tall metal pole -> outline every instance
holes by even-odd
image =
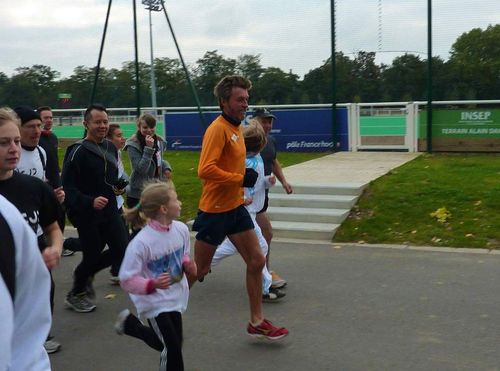
[[[333,151],[338,150],[339,146],[337,135],[336,105],[336,92],[337,88],[336,67],[336,51],[335,38],[336,40],[335,31],[335,0],[330,0],[331,14],[331,62],[332,84],[332,133]]]
[[[137,108],[136,113],[137,117],[139,117],[141,112],[141,107],[140,84],[139,67],[138,56],[138,48],[137,25],[137,19],[136,4],[136,0],[132,0],[133,4],[134,31],[134,36],[135,58],[135,63],[136,85],[136,104]]]
[[[150,39],[150,48],[151,70],[150,74],[151,82],[151,95],[152,107],[154,111],[155,116],[157,112],[157,107],[156,84],[155,74],[154,61],[153,42],[152,23],[152,11],[150,7],[149,10],[149,17]]]
[[[207,123],[204,116],[201,108],[201,104],[197,93],[195,88],[191,80],[189,72],[185,63],[176,38],[174,31],[167,13],[165,5],[164,0],[161,0],[163,11],[165,16],[175,45],[186,76],[186,78],[191,89],[192,93],[197,105],[198,109],[199,116],[202,124],[205,128],[208,127]]]
[[[428,90],[427,99],[427,152],[432,153],[432,111],[433,89],[432,61],[432,0],[427,0],[428,12],[428,41],[427,39],[428,47],[428,61],[427,65],[428,69],[427,86],[427,92]]]
[[[109,0],[108,5],[104,28],[99,52],[98,61],[96,68],[93,87],[91,93],[90,99],[89,100],[89,104],[95,103],[94,102],[96,91],[96,89],[100,71],[100,68],[102,57],[105,41],[110,13],[112,2],[112,0]]]

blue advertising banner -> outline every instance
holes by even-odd
[[[271,133],[276,140],[278,151],[299,152],[324,152],[333,150],[331,115],[331,110],[327,108],[319,109],[293,109],[273,110],[272,113],[276,116]],[[174,150],[197,150],[201,148],[202,137],[205,129],[202,125],[197,112],[173,112],[165,114],[165,134],[168,144],[168,148]],[[338,108],[336,113],[338,128],[339,150],[348,151],[348,119],[347,108]],[[207,122],[211,122],[218,116],[219,112],[205,112],[204,114]],[[246,119],[251,119],[251,111]]]

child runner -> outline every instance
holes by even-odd
[[[185,311],[188,303],[189,289],[186,276],[196,277],[196,264],[190,258],[190,238],[187,226],[181,222],[174,220],[180,216],[181,206],[172,183],[156,182],[146,186],[142,193],[138,204],[133,208],[124,210],[125,219],[137,228],[147,224],[129,244],[119,274],[120,283],[123,289],[129,293],[140,317],[145,318],[150,326],[146,326],[126,308],[119,314],[114,327],[119,335],[126,334],[140,339],[153,348],[161,352],[160,363],[160,370],[180,371],[184,370],[182,351],[182,318],[181,313]]]
[[[266,135],[260,124],[256,121],[252,120],[249,125],[243,127],[243,134],[246,150],[246,154],[245,167],[254,169],[258,174],[258,178],[254,186],[244,188],[245,205],[252,219],[256,233],[263,255],[267,257],[268,251],[268,246],[259,226],[256,221],[256,214],[263,208],[265,198],[266,190],[275,184],[276,180],[275,175],[264,176],[264,163],[259,153],[266,144]],[[263,301],[272,302],[276,301],[285,296],[285,292],[277,288],[271,288],[272,277],[267,268],[267,263],[263,269],[263,277],[262,281],[263,289],[262,293]],[[223,259],[233,255],[238,252],[236,248],[227,237],[217,249],[212,260],[211,267],[216,266]]]

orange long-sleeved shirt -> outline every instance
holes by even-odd
[[[245,169],[245,158],[246,150],[243,137],[240,126],[236,127],[219,115],[210,125],[207,129],[203,138],[202,147],[198,169],[198,176],[202,179],[203,185],[202,193],[199,204],[199,209],[205,212],[218,213],[231,210],[243,204],[243,190],[242,186]]]

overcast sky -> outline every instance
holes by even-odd
[[[275,66],[287,71],[291,70],[300,76],[321,65],[331,53],[330,32],[330,0],[166,0],[166,7],[184,57],[188,64],[194,64],[207,50],[216,50],[226,57],[234,58],[243,54],[260,54],[263,67]],[[69,76],[77,65],[94,66],[97,61],[106,13],[108,0],[0,0],[0,71],[11,77],[16,67],[38,64],[48,65],[65,76]],[[376,61],[388,63],[399,54],[391,51],[427,52],[427,0],[336,0],[337,18],[337,50],[352,54],[360,50],[379,51]],[[449,50],[458,36],[476,27],[484,29],[490,24],[500,23],[500,0],[433,0],[433,53],[447,59]],[[115,0],[112,5],[110,21],[102,63],[104,67],[120,67],[122,62],[134,59],[132,0]],[[163,13],[153,13],[154,56],[176,58],[177,54]],[[150,62],[148,13],[138,0],[139,60]]]

